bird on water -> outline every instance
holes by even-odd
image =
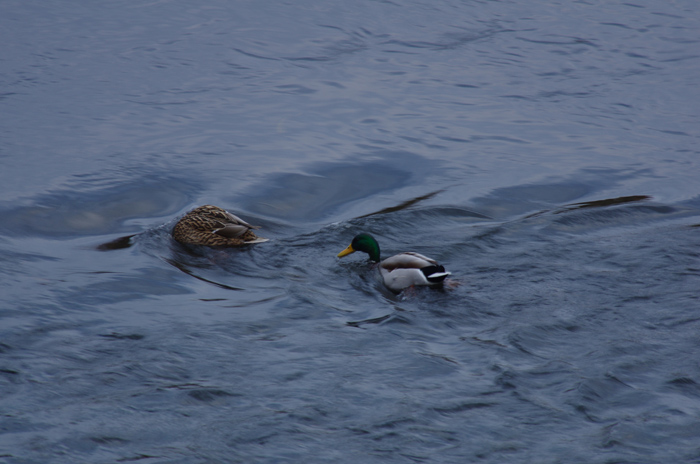
[[[413,286],[428,286],[437,287],[442,285],[444,281],[451,273],[446,271],[444,267],[435,260],[415,252],[403,252],[383,260],[380,257],[380,248],[375,238],[366,233],[362,233],[355,236],[349,246],[336,256],[343,257],[355,252],[360,251],[367,253],[371,261],[377,263],[384,285],[394,292],[399,292],[406,288]]]
[[[261,227],[253,226],[235,215],[219,207],[210,205],[204,205],[190,211],[177,222],[172,232],[173,238],[180,243],[198,245],[228,247],[236,247],[268,241],[269,240],[258,236],[252,231]]]

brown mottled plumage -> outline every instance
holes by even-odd
[[[212,205],[204,205],[192,210],[179,220],[172,232],[173,238],[180,243],[213,246],[234,247],[263,242],[268,240],[255,235],[251,229],[258,229],[260,226],[253,226],[234,215],[223,209]]]

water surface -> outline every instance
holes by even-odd
[[[44,2],[7,0],[0,7],[0,82],[0,293],[0,456],[7,463],[229,463],[697,462],[700,457],[700,369],[697,358],[700,317],[700,173],[698,146],[698,8],[693,1],[533,3],[463,1],[255,2]],[[411,249],[439,259],[454,275],[448,288],[393,294],[382,287],[363,256],[335,257],[360,230],[378,238],[384,255]],[[172,241],[169,232],[179,216],[201,204],[217,204],[262,227],[265,244],[232,250],[185,247]]]

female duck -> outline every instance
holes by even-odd
[[[450,273],[445,270],[444,266],[440,265],[435,260],[414,252],[404,252],[380,261],[380,250],[377,242],[370,234],[362,233],[353,238],[352,243],[336,256],[342,257],[357,251],[362,251],[368,254],[370,259],[378,264],[384,284],[393,291],[398,292],[408,287],[415,286],[440,286]]]
[[[194,209],[181,218],[175,226],[172,232],[173,238],[181,243],[198,245],[232,247],[264,242],[269,240],[256,236],[252,230],[260,227],[251,225],[236,216],[221,208],[210,205],[205,205]]]

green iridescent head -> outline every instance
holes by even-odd
[[[354,237],[351,244],[344,250],[340,252],[337,256],[342,257],[357,251],[361,251],[367,253],[372,261],[379,262],[380,260],[380,249],[376,240],[370,235],[362,232]]]

